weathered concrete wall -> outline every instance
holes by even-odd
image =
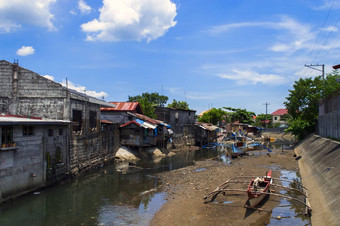
[[[317,186],[310,186],[310,191],[312,208],[316,208],[320,211],[314,211],[312,217],[317,220],[317,218],[324,219],[324,225],[340,225],[340,146],[340,142],[335,141],[315,135],[313,135],[308,137],[297,145],[295,152],[303,157],[299,160],[300,168],[307,170],[301,172],[302,176],[302,182],[308,181],[311,179],[316,181]],[[323,199],[325,202],[325,208],[321,208]],[[318,193],[324,197],[319,198],[320,202],[318,202]],[[326,217],[329,211],[331,213],[330,217]]]
[[[17,147],[8,149],[4,148],[0,148],[0,200],[19,195],[44,186],[52,179],[65,175],[66,171],[65,167],[56,166],[56,164],[65,165],[67,158],[67,139],[65,139],[66,126],[33,126],[33,135],[23,135],[23,125],[12,126],[13,130],[13,140]],[[48,165],[46,158],[47,157],[46,153],[49,153],[50,158],[50,162]],[[60,128],[64,131],[61,136],[59,132]],[[54,130],[53,135],[49,134],[49,130]],[[46,171],[46,167],[50,167],[51,169]],[[2,126],[0,126],[0,136],[1,134],[1,130]]]
[[[64,115],[65,107],[64,103],[67,96],[67,89],[63,87],[59,84],[43,77],[36,73],[5,61],[0,61],[0,104],[1,104],[0,108],[1,112],[7,113],[15,115],[20,115],[40,117],[55,119],[68,119],[68,115]]]

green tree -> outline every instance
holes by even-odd
[[[261,114],[257,115],[257,116],[255,120],[255,125],[259,127],[266,127],[266,121],[268,121],[267,124],[268,127],[271,127],[272,122],[271,118],[272,119],[270,114]]]
[[[128,102],[139,102],[143,111],[144,115],[145,115],[152,118],[156,118],[155,110],[154,107],[157,106],[163,107],[166,103],[168,101],[168,97],[163,95],[158,95],[160,94],[156,92],[152,93],[148,93],[146,92],[141,95],[133,96],[128,96]]]
[[[225,116],[228,113],[220,108],[219,109],[213,108],[207,112],[202,115],[203,116],[198,119],[199,122],[211,123],[215,125],[220,121],[222,121]]]
[[[336,91],[340,89],[340,84],[336,82],[336,78],[339,77],[336,71],[332,72],[334,73],[328,75],[324,80],[319,76],[312,78],[301,78],[293,84],[293,90],[289,90],[289,95],[284,103],[290,117],[288,120],[288,131],[295,135],[298,139],[302,139],[309,134],[315,132],[316,123],[318,118],[318,105],[320,100],[330,95]]]
[[[167,106],[168,108],[179,109],[189,110],[189,104],[187,102],[183,101],[177,101],[174,99],[173,98],[173,102]]]
[[[248,111],[245,109],[234,108],[228,107],[222,107],[225,109],[230,111],[232,112],[228,112],[228,117],[229,117],[231,122],[239,121],[241,123],[252,124],[253,122],[253,116],[257,115],[253,112]]]

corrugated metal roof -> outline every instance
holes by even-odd
[[[283,115],[288,113],[288,110],[286,109],[279,109],[274,112],[270,114],[274,116],[275,115]]]
[[[138,112],[142,113],[142,110],[140,106],[139,102],[108,102],[115,105],[116,105],[116,107],[106,108],[101,108],[102,111],[125,111],[134,112]]]

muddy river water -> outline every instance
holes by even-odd
[[[0,225],[148,225],[154,215],[166,201],[166,194],[161,191],[157,191],[156,188],[161,182],[154,175],[160,172],[172,170],[191,165],[196,161],[217,157],[217,160],[222,161],[229,165],[230,159],[218,150],[199,150],[197,151],[181,152],[171,157],[155,160],[141,161],[134,165],[124,162],[118,162],[108,166],[102,167],[100,170],[67,183],[55,186],[39,192],[35,192],[7,203],[0,205]],[[302,225],[308,224],[305,218],[295,217],[295,211],[288,207],[288,211],[274,208],[271,225],[284,223],[285,218],[291,220],[289,224]],[[275,214],[281,214],[283,219],[279,221],[275,218]],[[284,201],[281,206],[290,206],[285,202],[289,201]]]

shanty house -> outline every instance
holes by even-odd
[[[110,121],[114,123],[123,124],[127,123],[133,120],[133,116],[127,113],[134,113],[143,114],[142,108],[138,102],[108,102],[115,105],[117,107],[102,107],[101,110],[101,119]]]
[[[209,143],[213,143],[217,142],[217,136],[219,129],[220,128],[209,123],[206,123],[196,122],[195,127],[195,141],[196,145],[201,146],[202,146]]]
[[[163,107],[155,107],[155,112],[157,116],[157,119],[163,121],[171,126],[172,131],[173,129],[173,135],[172,140],[174,148],[175,147],[188,146],[195,145],[195,115],[196,111],[191,110],[175,109]]]
[[[0,202],[20,194],[28,192],[51,183],[59,181],[63,179],[67,170],[66,166],[69,162],[68,142],[69,137],[68,128],[70,121],[64,120],[60,120],[44,119],[36,117],[26,117],[22,116],[1,114],[0,117],[0,196]]]
[[[21,67],[16,63],[10,63],[1,59],[0,64],[0,97],[1,113],[33,117],[39,117],[49,119],[72,121],[65,134],[69,134],[68,145],[69,164],[66,167],[71,174],[75,174],[99,164],[102,160],[108,156],[113,156],[115,151],[113,148],[107,152],[102,149],[102,139],[100,107],[115,107],[115,105],[75,91],[63,86],[36,73]]]

